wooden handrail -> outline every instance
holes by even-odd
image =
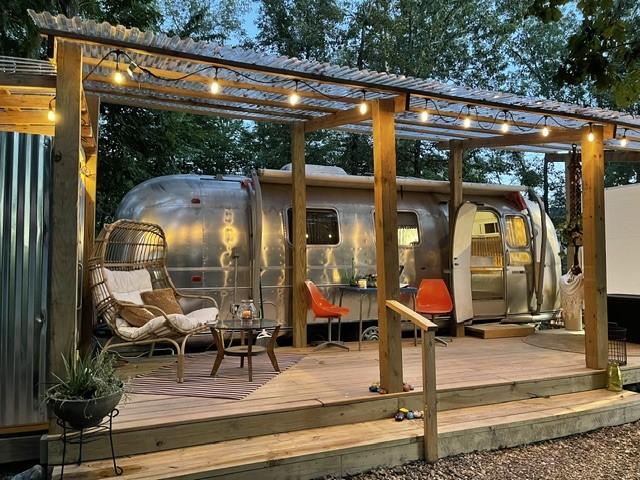
[[[397,313],[403,318],[410,320],[416,326],[425,331],[434,331],[438,329],[437,325],[397,300],[385,300],[386,307]]]
[[[385,300],[385,307],[397,313],[403,318],[408,319],[422,330],[422,367],[423,389],[424,419],[424,457],[427,462],[432,463],[439,458],[438,449],[437,406],[436,383],[435,334],[437,325],[408,307],[396,300]]]

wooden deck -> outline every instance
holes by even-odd
[[[421,350],[408,341],[403,344],[404,380],[416,386],[416,391],[383,396],[368,391],[369,384],[378,378],[377,343],[367,344],[359,352],[356,345],[350,352],[330,349],[318,352],[285,348],[279,350],[305,353],[301,361],[242,400],[226,400],[163,395],[130,395],[114,422],[114,438],[118,455],[134,455],[122,460],[125,470],[128,461],[150,461],[163,450],[168,462],[176,462],[176,452],[188,451],[198,457],[197,449],[230,448],[238,442],[281,440],[286,439],[287,452],[271,452],[278,458],[290,457],[300,461],[301,450],[295,446],[306,436],[331,428],[337,436],[347,435],[354,444],[360,442],[358,428],[371,429],[361,453],[383,447],[387,439],[395,446],[421,442],[422,421],[395,423],[390,419],[400,406],[422,409],[421,380]],[[541,348],[524,343],[522,338],[481,339],[465,337],[456,339],[446,347],[437,347],[437,383],[441,456],[479,448],[495,448],[507,444],[511,435],[519,444],[586,430],[606,424],[595,412],[604,406],[617,411],[618,415],[608,414],[611,422],[620,423],[640,417],[640,401],[631,392],[621,396],[598,390],[605,386],[605,372],[586,369],[583,354]],[[85,460],[105,459],[108,455],[108,442],[95,441],[85,449]],[[629,356],[629,364],[624,370],[626,384],[640,381],[640,356]],[[94,478],[90,472],[100,471],[105,475],[106,462],[92,462],[83,467],[72,467],[67,473],[77,472],[79,478]],[[492,441],[486,429],[501,422],[510,425],[511,433],[503,438],[498,435]],[[123,371],[138,372],[167,359],[151,359],[128,365]],[[531,428],[559,415],[563,426],[551,431]],[[53,436],[49,442],[49,461],[56,464],[60,458],[60,444]],[[234,458],[238,472],[258,467],[260,458],[253,456],[250,462]],[[211,477],[222,474],[229,465],[210,462],[206,468]],[[566,415],[580,415],[580,404],[589,405],[583,410],[597,420],[577,422]],[[411,456],[401,455],[398,461],[416,458],[423,450],[411,447]],[[531,435],[514,434],[513,425],[519,425]],[[137,469],[134,478],[155,478],[150,471],[148,476]],[[392,438],[379,434],[378,428],[388,431]],[[633,347],[629,353],[640,355]],[[187,478],[210,478],[204,475]]]

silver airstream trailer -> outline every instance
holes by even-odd
[[[443,278],[452,283],[457,312],[467,312],[461,320],[498,319],[511,322],[545,320],[556,316],[559,311],[558,280],[560,276],[559,246],[552,223],[541,210],[539,202],[525,200],[523,187],[476,184],[464,184],[464,204],[457,216],[453,242],[450,248],[448,214],[448,182],[408,178],[398,178],[398,235],[401,283],[418,286],[422,278]],[[242,299],[251,298],[264,300],[266,317],[275,315],[290,325],[291,219],[291,172],[287,166],[280,170],[262,170],[250,177],[178,175],[155,178],[138,185],[124,197],[116,217],[158,223],[165,230],[169,246],[170,272],[177,288],[198,290],[214,296],[221,306],[222,314],[230,315],[231,306]],[[374,274],[376,268],[372,177],[352,176],[335,167],[307,166],[307,233],[308,277],[336,299],[340,285],[348,284],[350,278]],[[356,322],[359,316],[359,293],[344,295],[344,304],[351,309],[344,322]],[[363,318],[373,320],[378,314],[374,295],[364,297]]]

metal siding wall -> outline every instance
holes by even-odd
[[[15,425],[27,425],[46,421],[46,413],[41,401],[46,385],[46,316],[48,273],[48,214],[49,206],[51,149],[48,137],[24,134],[0,132],[0,373],[0,428]]]

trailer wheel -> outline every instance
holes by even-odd
[[[362,332],[361,339],[363,341],[375,341],[379,340],[379,334],[378,327],[376,326],[371,326],[367,328]]]

